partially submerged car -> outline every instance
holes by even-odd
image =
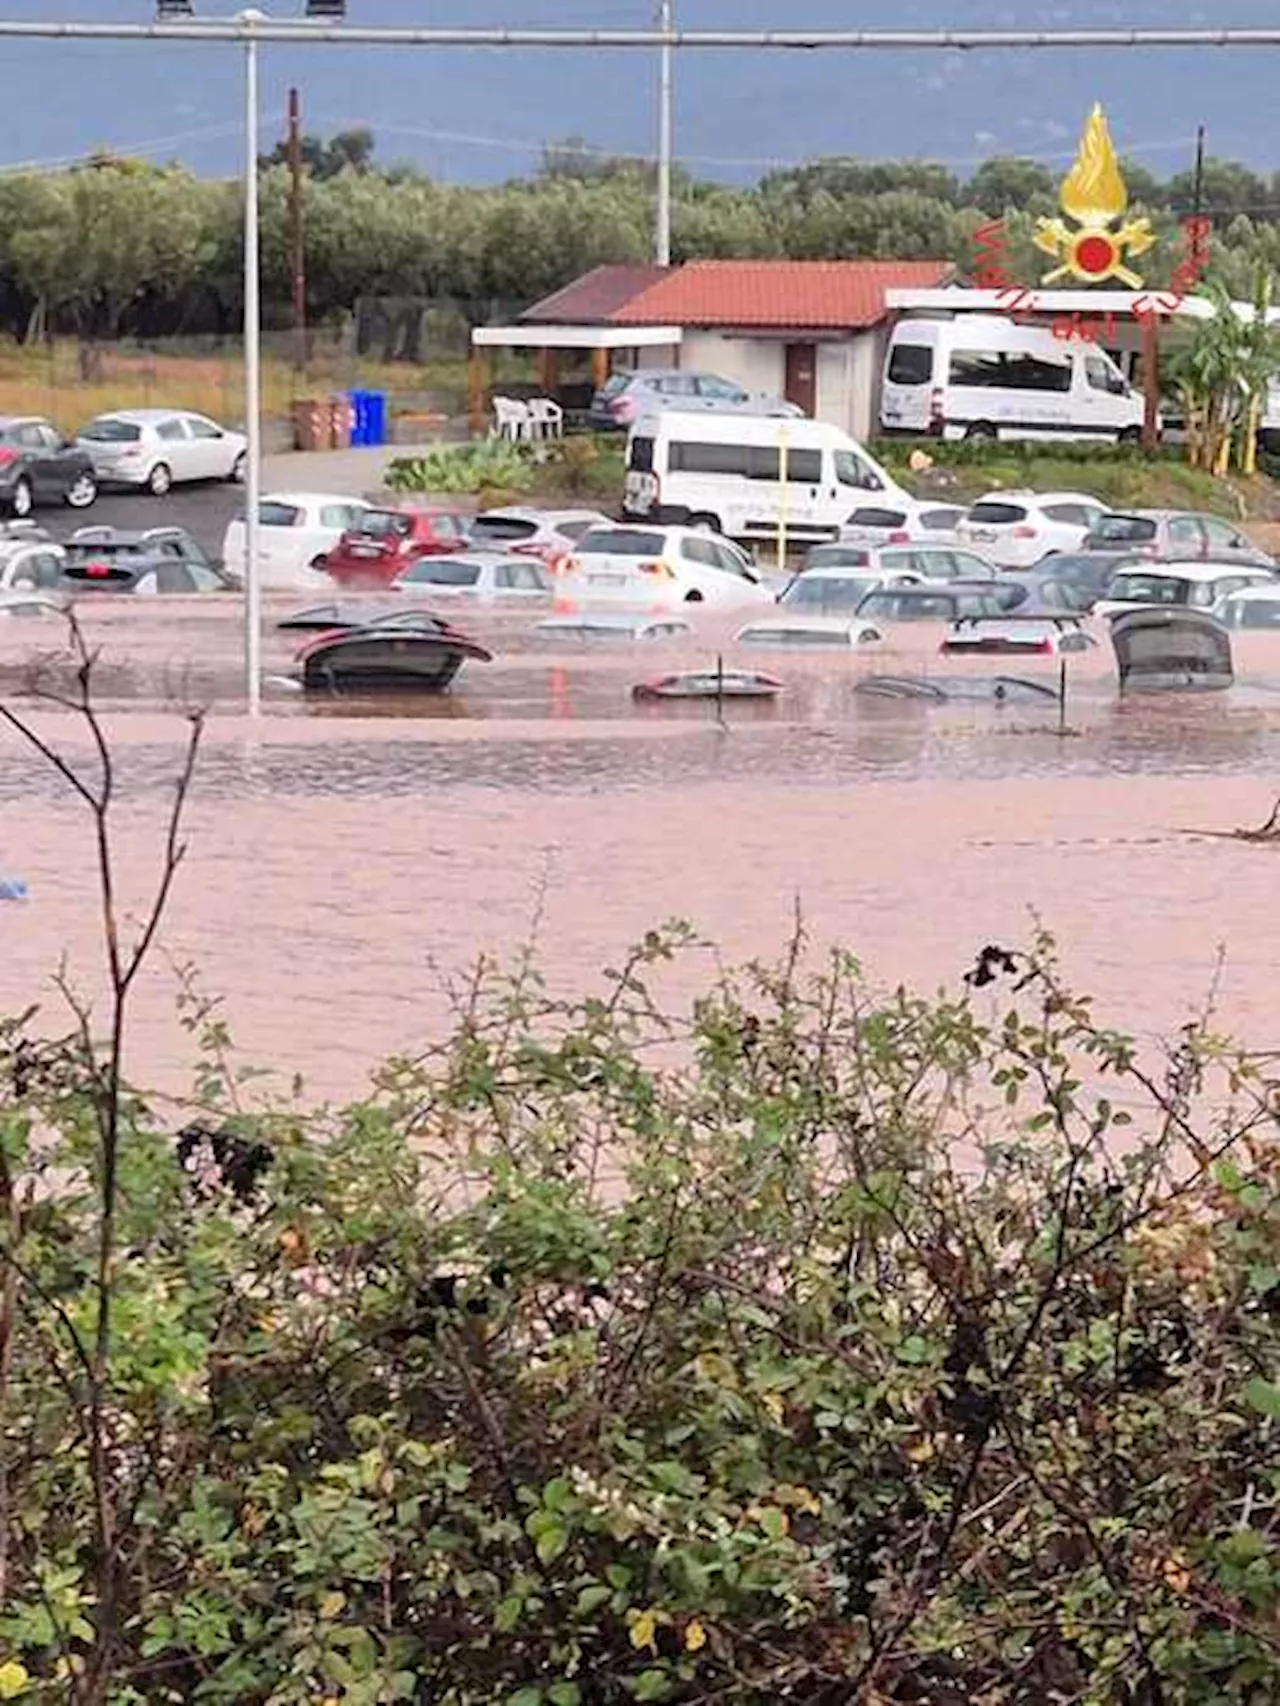
[[[941,642],[939,649],[943,654],[956,656],[1007,655],[1061,656],[1092,650],[1097,642],[1076,616],[1023,615],[1015,612],[995,617],[964,617],[957,621]]]
[[[1230,634],[1209,612],[1191,609],[1169,610],[1149,607],[1123,611],[1112,618],[1110,632],[1122,691],[1173,691],[1220,690],[1231,686],[1234,677]]]
[[[779,648],[823,648],[848,649],[877,643],[883,640],[882,630],[864,620],[815,615],[786,615],[779,611],[776,615],[759,619],[740,628],[735,636],[736,643],[747,646]]]

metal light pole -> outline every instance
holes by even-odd
[[[660,51],[659,94],[659,116],[655,253],[656,264],[663,267],[669,266],[671,258],[671,181],[672,159],[672,48],[669,39],[663,41]],[[668,38],[672,27],[672,0],[660,0],[658,16],[659,27]]]
[[[248,715],[258,717],[261,707],[261,598],[259,541],[260,527],[261,443],[259,202],[259,129],[258,46],[254,26],[266,20],[261,12],[251,10],[239,14],[237,22],[246,26],[245,45],[246,67],[245,176],[244,191],[244,362],[246,433],[245,610],[245,686]]]

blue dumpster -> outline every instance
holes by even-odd
[[[362,390],[352,390],[349,394],[353,415],[352,446],[376,446],[387,443],[387,401],[385,393]]]

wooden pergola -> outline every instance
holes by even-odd
[[[482,433],[487,422],[492,380],[491,351],[495,348],[533,349],[539,352],[541,385],[550,394],[556,387],[559,355],[565,351],[590,352],[592,381],[600,389],[608,378],[611,353],[620,350],[637,351],[643,348],[679,348],[684,335],[681,327],[516,324],[478,327],[472,330],[468,374],[468,413],[472,433]]]

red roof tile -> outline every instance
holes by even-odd
[[[889,288],[938,287],[953,273],[953,264],[940,260],[902,261],[762,261],[716,260],[690,262],[657,280],[609,317],[619,325],[667,325],[766,329],[858,329],[874,326],[886,317],[885,293]]]
[[[586,325],[609,324],[632,301],[665,276],[667,269],[654,265],[601,265],[525,310],[520,317],[523,323],[581,324]]]

